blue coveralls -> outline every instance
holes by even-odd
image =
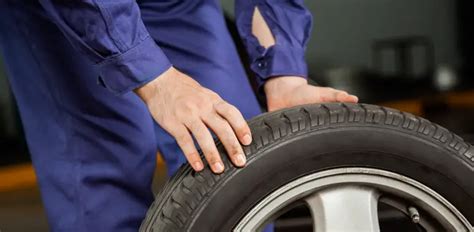
[[[247,119],[261,113],[258,104],[249,84],[224,21],[218,0],[137,0],[67,0],[0,0],[0,43],[11,86],[17,101],[51,229],[55,231],[136,231],[153,197],[150,187],[154,170],[157,148],[163,155],[171,176],[185,160],[174,139],[153,121],[143,102],[131,91],[158,76],[172,65],[194,78],[202,85],[215,91],[224,99],[239,108]],[[304,61],[304,51],[311,27],[311,15],[303,6],[302,0],[283,1],[279,0],[236,0],[236,18],[237,26],[249,53],[252,69],[257,75],[260,85],[269,77],[281,75],[306,76],[306,65]],[[254,8],[258,7],[276,39],[276,45],[268,49],[261,47],[251,32],[251,22]]]

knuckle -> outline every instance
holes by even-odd
[[[229,147],[234,147],[236,142],[235,136],[234,136],[233,132],[229,132],[227,129],[225,132],[225,134],[223,134],[222,139],[221,139],[224,144]]]
[[[211,102],[207,99],[203,99],[205,100],[200,101],[198,105],[200,112],[205,115],[212,114],[210,113],[214,112],[213,106]]]
[[[195,110],[201,112],[204,110],[202,109],[206,109],[207,101],[205,99],[201,99],[195,103],[195,108],[196,106]]]
[[[227,104],[227,106],[229,110],[234,112],[240,114],[240,112],[236,106],[229,104]]]
[[[183,144],[190,142],[192,140],[191,137],[188,132],[184,129],[179,129],[181,130],[174,132],[176,133],[172,133],[172,136],[179,142]]]
[[[238,120],[241,121],[245,121],[245,120],[241,113],[235,106],[231,106],[230,110],[229,108],[229,113],[235,117],[237,121]]]
[[[191,101],[186,101],[183,105],[183,109],[187,110],[188,111],[195,111],[198,107],[198,106],[195,102]]]
[[[209,154],[208,158],[207,156],[206,158],[210,164],[217,163],[215,162],[220,162],[220,156],[218,154],[214,153],[210,154]]]
[[[206,110],[202,112],[202,115],[203,119],[207,119],[205,121],[213,122],[217,124],[218,124],[222,123],[220,122],[218,117],[216,116],[216,112],[214,110],[210,109],[206,109]]]
[[[186,136],[182,133],[177,133],[173,135],[176,140],[182,143],[186,140]]]
[[[189,123],[189,128],[192,132],[194,135],[198,136],[203,135],[204,131],[201,125],[201,123],[198,119],[194,118],[195,119],[190,119]]]
[[[233,125],[234,125],[234,129],[238,131],[244,131],[248,129],[247,123],[244,118],[240,117],[237,118],[239,119],[234,120]]]
[[[227,103],[224,104],[224,109],[230,113],[233,114],[240,114],[240,112],[234,105]]]
[[[208,155],[212,155],[215,154],[217,149],[216,148],[213,140],[211,139],[213,138],[209,138],[206,136],[204,137],[203,137],[197,142],[201,142],[199,144],[204,153]]]
[[[243,126],[240,126],[235,129],[236,130],[236,134],[241,135],[248,133],[249,133],[249,129],[247,127]]]
[[[231,154],[236,155],[240,153],[241,153],[241,149],[240,144],[234,142],[232,146],[231,144]]]
[[[184,134],[177,134],[179,135],[175,136],[175,139],[181,143],[181,144],[185,145],[189,144],[191,139],[190,139],[188,135]]]
[[[228,103],[223,100],[220,100],[214,103],[214,108],[216,108],[216,109],[224,111],[228,109],[229,105]]]
[[[178,110],[177,108],[176,116],[181,120],[189,118],[196,117],[198,111],[198,107],[193,103],[187,103],[181,107]]]
[[[230,143],[232,142],[233,143],[236,141],[235,134],[233,130],[228,126],[226,125],[224,133],[225,139],[227,141]]]
[[[164,116],[166,117],[161,117],[160,116],[159,121],[157,120],[160,124],[163,128],[167,129],[171,134],[176,134],[180,133],[179,126],[181,124],[177,119],[176,121],[176,117],[172,116]]]
[[[207,98],[216,99],[220,99],[220,98],[219,94],[218,94],[212,90],[207,88],[202,88],[202,92],[200,93],[203,93],[206,97]]]
[[[199,154],[200,153],[195,152],[194,150],[193,152],[189,152],[186,154],[185,155],[189,161],[199,161],[201,160]]]
[[[223,132],[228,133],[227,121],[220,117],[214,117],[213,119],[216,124],[218,129]]]
[[[213,130],[217,135],[223,137],[221,138],[226,138],[228,133],[223,125],[224,124],[218,123],[217,122],[215,126],[214,124]]]
[[[217,119],[216,127],[218,133],[219,132],[223,139],[224,140],[227,142],[233,141],[235,136],[234,136],[235,134],[228,122],[221,118]]]
[[[210,97],[212,99],[216,101],[219,101],[221,98],[217,93],[210,90],[209,89],[208,94]]]

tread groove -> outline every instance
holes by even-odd
[[[263,117],[259,116],[249,122],[254,142],[249,146],[243,147],[250,161],[260,151],[284,138],[323,129],[350,126],[363,126],[380,128],[417,136],[422,139],[442,146],[452,154],[462,159],[467,165],[474,166],[474,146],[463,141],[463,139],[444,128],[420,117],[393,109],[377,106],[362,104],[341,103],[336,104],[320,104],[300,106],[270,113]],[[191,220],[187,220],[203,203],[204,198],[211,194],[226,178],[240,169],[230,168],[231,164],[227,158],[223,158],[227,167],[224,173],[220,175],[214,175],[207,169],[198,173],[191,171],[189,165],[183,166],[174,179],[168,183],[156,198],[146,216],[139,231],[187,231]]]

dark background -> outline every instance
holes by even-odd
[[[359,96],[362,102],[389,106],[425,117],[444,126],[460,135],[468,141],[474,141],[474,82],[472,78],[474,63],[473,8],[470,0],[309,0],[305,1],[314,15],[314,27],[307,53],[307,60],[312,81],[318,84],[347,90]],[[21,179],[15,167],[28,167],[30,160],[13,96],[8,87],[7,75],[0,58],[0,178]],[[7,179],[0,179],[0,230],[10,231],[47,230],[45,219],[36,185],[20,185],[2,188],[1,182]],[[228,20],[232,21],[233,1],[222,1]],[[163,171],[157,179],[164,179]],[[229,27],[230,31],[235,33],[235,28]],[[241,50],[244,61],[246,54]]]
[[[449,121],[455,110],[443,101],[443,94],[468,92],[474,89],[472,76],[474,63],[472,3],[468,0],[332,0],[306,1],[314,16],[314,25],[313,34],[308,46],[307,57],[311,79],[319,84],[347,90],[359,96],[362,102],[388,105],[401,100],[414,100],[421,101],[422,107],[420,114],[442,124],[459,133],[466,134],[472,133],[474,129],[469,120],[469,114],[464,115],[465,120],[455,120],[457,125],[453,125]],[[9,90],[5,70],[0,61],[0,166],[24,162],[29,160],[20,122],[14,102],[14,98]],[[228,18],[232,20],[232,1],[222,1]],[[402,110],[411,111],[400,103]],[[468,103],[472,99],[462,99]],[[439,114],[433,108],[439,108]],[[405,106],[409,105],[414,102],[408,102]]]

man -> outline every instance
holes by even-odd
[[[213,172],[221,173],[224,168],[210,131],[214,132],[224,145],[233,163],[242,168],[245,164],[245,157],[240,144],[251,144],[251,133],[244,119],[258,115],[260,110],[226,28],[218,0],[161,1],[157,0],[86,0],[76,1],[46,0],[34,1],[0,0],[1,45],[14,94],[19,107],[35,169],[37,174],[50,225],[53,231],[136,231],[153,197],[150,186],[155,165],[157,147],[166,161],[170,174],[174,173],[179,165],[186,161],[197,171],[206,168],[193,141],[195,139]],[[304,53],[311,26],[311,17],[300,1],[254,0],[236,0],[236,22],[251,59],[251,67],[258,77],[258,83],[265,94],[269,111],[300,104],[322,102],[357,102],[356,97],[334,89],[309,86],[305,78],[307,74]]]

